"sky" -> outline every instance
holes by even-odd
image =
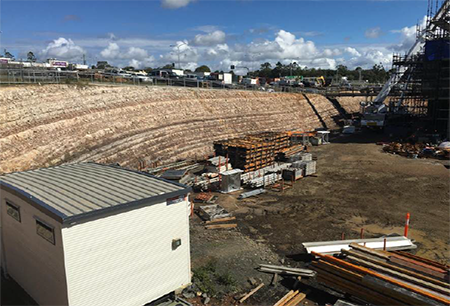
[[[289,64],[295,62],[303,67],[328,68],[333,69],[338,65],[368,68],[381,63],[387,68],[391,66],[392,53],[405,53],[415,40],[416,24],[423,24],[428,4],[427,0],[370,0],[339,1],[305,0],[150,0],[68,1],[64,0],[40,1],[2,0],[0,4],[0,50],[6,49],[18,58],[25,58],[30,50],[41,60],[52,58],[81,63],[84,54],[89,65],[103,60],[120,67],[131,65],[136,68],[157,67],[172,63],[185,69],[194,69],[204,63],[214,70],[229,70],[231,65],[252,70],[256,69],[264,62]]]

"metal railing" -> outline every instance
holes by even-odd
[[[66,82],[69,80],[75,80],[75,81],[79,79],[77,72],[69,71],[62,71],[42,69],[36,68],[27,69],[19,68],[0,68],[0,84],[35,84],[39,83],[50,84],[58,84]]]
[[[311,93],[327,95],[338,95],[344,91],[347,95],[358,94],[360,89],[352,89],[332,88],[328,87],[324,88],[319,88],[270,85],[260,85],[226,84],[222,81],[210,80],[203,80],[188,78],[137,77],[139,76],[126,77],[115,75],[108,75],[100,73],[95,73],[72,71],[61,71],[35,68],[8,68],[0,67],[0,84],[63,84],[77,83],[84,84],[120,85],[145,86],[170,86],[211,89],[234,90],[264,91],[269,92],[302,93]]]

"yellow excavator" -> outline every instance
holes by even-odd
[[[326,82],[325,78],[322,76],[318,77],[304,77],[303,80],[305,87],[324,87],[327,85]]]

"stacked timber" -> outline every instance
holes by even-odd
[[[391,252],[376,250],[352,243],[349,250],[342,250],[340,255],[343,259],[327,255],[315,253],[320,259],[312,264],[312,269],[317,272],[317,281],[322,284],[334,290],[374,305],[450,305],[450,291],[449,276],[450,266],[445,265],[400,251]]]
[[[227,156],[233,167],[238,168],[246,172],[254,171],[274,164],[276,154],[281,150],[289,146],[289,138],[287,133],[279,132],[267,132],[263,133],[250,135],[241,138],[218,141],[214,142],[214,148],[217,155]]]
[[[282,149],[279,152],[277,156],[277,160],[282,161],[288,161],[293,157],[299,157],[294,159],[297,160],[298,160],[300,156],[303,152],[306,146],[298,144],[300,145],[296,145]]]

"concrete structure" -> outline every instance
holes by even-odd
[[[150,175],[121,168],[93,163],[80,163],[10,174],[0,177],[1,203],[2,267],[11,276],[41,305],[67,305],[74,306],[97,305],[143,305],[188,284],[190,280],[190,260],[188,216],[190,212],[187,197],[190,189],[185,186],[154,177]]]

